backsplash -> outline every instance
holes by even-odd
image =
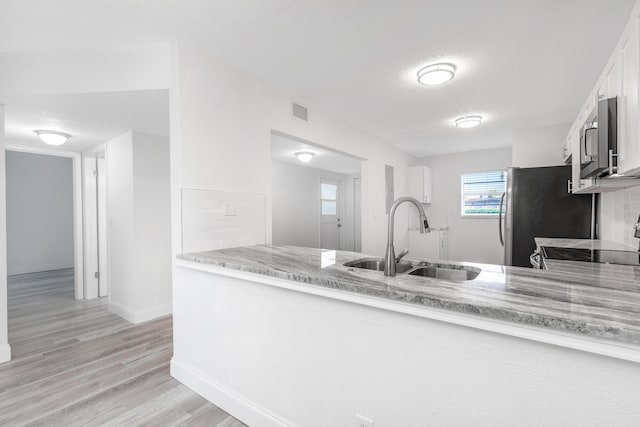
[[[181,193],[182,227],[182,252],[184,253],[266,243],[266,212],[265,195],[256,193],[227,192],[211,190],[183,189]]]
[[[626,244],[637,248],[640,239],[633,237],[635,231],[633,226],[637,221],[640,214],[640,187],[635,187],[629,189],[607,193],[602,193],[601,198],[600,238]]]
[[[635,233],[634,226],[638,220],[638,216],[640,215],[640,188],[633,188],[624,192],[623,193],[623,229],[624,243],[635,246],[637,247],[639,239],[633,237]]]

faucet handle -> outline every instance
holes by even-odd
[[[409,250],[406,248],[405,248],[396,256],[395,261],[397,263],[399,263],[401,259],[409,253]]]

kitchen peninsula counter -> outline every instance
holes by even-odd
[[[354,426],[357,414],[374,421],[376,426],[473,425],[521,425],[524,419],[530,425],[629,425],[640,416],[640,315],[640,293],[633,269],[615,277],[575,271],[571,273],[466,263],[466,268],[482,270],[474,280],[456,282],[401,274],[389,279],[380,272],[347,267],[342,264],[367,256],[359,253],[281,246],[263,245],[184,254],[176,261],[174,280],[174,342],[171,375],[247,425],[274,426]]]
[[[394,310],[419,315],[419,309],[437,309],[492,320],[506,321],[515,325],[533,326],[539,330],[567,332],[579,337],[603,339],[618,343],[640,345],[640,268],[630,268],[603,272],[575,269],[570,272],[543,271],[525,268],[466,263],[459,264],[482,270],[475,280],[455,282],[439,279],[399,274],[395,277],[385,277],[382,272],[347,267],[342,264],[368,256],[358,253],[286,246],[261,245],[192,253],[181,255],[182,265],[217,267],[231,271],[246,273],[253,277],[260,276],[290,281],[301,291],[323,288],[336,294],[353,294],[389,302],[404,303]]]

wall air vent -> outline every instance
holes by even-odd
[[[308,109],[296,103],[292,103],[292,116],[296,118],[303,121],[308,121]]]

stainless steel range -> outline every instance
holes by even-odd
[[[549,259],[586,262],[627,265],[640,265],[640,252],[634,251],[622,251],[594,249],[551,247],[542,246],[543,259]]]

